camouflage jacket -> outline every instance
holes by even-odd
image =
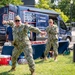
[[[57,26],[53,25],[54,26],[47,26],[46,30],[48,37],[49,40],[57,40],[58,38],[58,30]]]
[[[16,46],[17,43],[18,45],[22,43],[22,44],[26,44],[27,42],[28,40],[29,42],[28,31],[29,30],[36,33],[40,33],[41,31],[37,28],[30,25],[21,24],[19,27],[14,26],[13,23],[9,22],[9,25],[11,25],[13,30],[13,42]],[[19,42],[21,43],[18,43]]]

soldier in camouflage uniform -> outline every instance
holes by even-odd
[[[11,71],[15,70],[16,64],[17,59],[19,55],[20,55],[23,51],[28,62],[29,67],[31,72],[31,75],[34,75],[35,68],[35,64],[33,58],[32,51],[32,47],[28,37],[28,33],[27,35],[28,30],[33,31],[31,32],[41,33],[41,31],[37,28],[27,24],[26,22],[26,24],[22,24],[21,21],[20,17],[18,16],[16,16],[14,20],[14,22],[10,21],[3,21],[3,24],[8,24],[12,26],[13,28],[13,41],[14,49],[12,55],[12,67],[10,71]]]
[[[46,29],[46,30],[48,37],[46,45],[46,48],[44,54],[45,58],[44,56],[45,61],[47,58],[47,56],[51,48],[52,47],[53,47],[54,57],[55,62],[56,60],[56,58],[58,54],[58,40],[57,33],[58,35],[58,30],[57,25],[56,27],[53,23],[53,20],[51,19],[49,19],[49,25]]]

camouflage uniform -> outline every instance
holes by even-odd
[[[58,39],[57,35],[58,31],[57,26],[53,25],[54,26],[48,26],[46,29],[46,30],[48,37],[46,45],[46,48],[44,54],[45,58],[47,56],[51,48],[52,46],[54,51],[54,56],[57,56],[58,54],[58,40],[56,39]]]
[[[13,26],[13,41],[14,49],[12,55],[12,68],[15,68],[16,66],[16,61],[19,55],[23,52],[24,52],[26,59],[27,59],[30,70],[30,71],[34,71],[35,69],[35,64],[33,58],[32,51],[32,47],[28,37],[28,33],[27,35],[28,30],[32,31],[33,32],[40,33],[41,31],[37,28],[29,25],[25,25],[23,24],[18,27],[12,25],[14,24],[10,23],[9,24]]]

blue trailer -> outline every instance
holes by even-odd
[[[60,14],[52,10],[47,10],[30,7],[20,6],[15,6],[11,4],[8,6],[4,6],[6,7],[0,8],[1,12],[2,11],[0,15],[0,27],[4,27],[5,31],[5,32],[3,35],[1,32],[2,32],[4,31],[0,30],[0,36],[1,35],[5,36],[6,32],[6,25],[5,28],[3,24],[2,26],[2,21],[5,20],[14,20],[14,18],[17,14],[18,15],[21,17],[23,23],[26,22],[27,22],[32,25],[39,28],[40,30],[45,31],[45,29],[48,25],[48,21],[50,18],[54,20],[54,23],[58,26],[59,32],[59,37],[62,37],[62,39],[66,39],[69,38],[71,41],[71,33],[70,28],[69,30],[62,19],[61,20]],[[33,44],[32,45],[33,49],[36,53],[36,49],[39,53],[40,51],[37,50],[38,47],[42,47],[40,45],[44,46],[41,48],[43,49],[40,48],[43,52],[45,48],[45,43],[42,43],[42,41],[43,41],[48,37],[46,36],[41,36],[40,34],[38,35],[34,33],[33,33],[29,35],[32,35],[31,40],[35,43]],[[64,41],[58,42],[61,43],[62,42],[62,46],[61,44],[59,48],[59,53],[63,53],[64,49],[65,51],[67,49],[69,44],[68,43],[66,40]],[[63,43],[64,45],[66,41],[67,43],[63,48],[63,51],[62,50]],[[39,42],[36,42],[40,40],[41,41],[41,45]],[[67,33],[70,33],[70,35],[67,35]],[[36,54],[35,52],[34,56]],[[35,47],[38,46],[37,48]],[[60,50],[61,48],[61,52]]]
[[[58,26],[59,30],[59,38],[62,37],[62,39],[67,40],[65,39],[69,39],[71,42],[72,37],[71,30],[69,27],[68,29],[64,22],[60,16],[60,14],[52,10],[45,10],[32,7],[19,6],[15,6],[11,4],[8,6],[7,6],[0,8],[0,12],[1,10],[0,15],[0,36],[1,40],[0,38],[0,41],[4,39],[5,42],[5,38],[1,38],[2,37],[5,37],[6,30],[6,26],[2,25],[2,21],[5,20],[14,20],[14,18],[17,14],[18,15],[21,17],[23,23],[26,22],[27,22],[32,25],[41,29],[41,30],[45,30],[45,28],[46,28],[48,24],[48,21],[51,17],[53,19],[55,24]],[[33,33],[31,38],[33,39],[31,40],[36,40],[34,41],[41,39],[41,40],[45,38],[46,38],[46,36],[42,38],[43,37],[38,37],[41,35],[35,35],[37,34]]]
[[[6,40],[6,32],[7,26],[2,24],[3,19],[4,20],[8,21],[6,20],[14,20],[14,18],[17,14],[17,7],[13,5],[8,5],[10,6],[7,6],[0,8],[0,45],[4,46],[3,45]]]

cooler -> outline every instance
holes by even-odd
[[[11,56],[9,55],[0,55],[0,65],[9,65],[9,61],[11,60]]]

